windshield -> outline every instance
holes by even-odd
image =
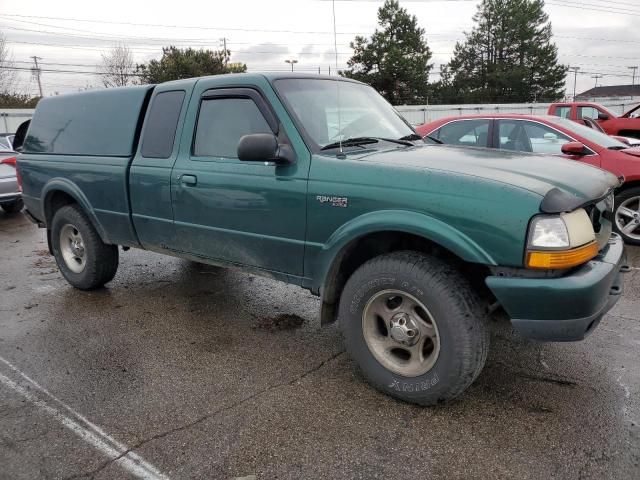
[[[321,79],[298,79],[282,79],[275,81],[276,89],[287,105],[291,114],[295,115],[308,137],[317,147],[321,148],[342,140],[365,137],[387,138],[396,140],[416,133],[409,125],[382,96],[377,93],[372,87],[362,84],[344,81]]]
[[[550,117],[549,119],[551,122],[563,127],[583,137],[587,140],[600,146],[606,148],[620,148],[618,147],[626,148],[629,146],[604,133],[564,118]]]

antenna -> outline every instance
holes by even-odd
[[[336,74],[339,75],[338,66],[337,34],[336,29],[336,21],[335,4],[335,0],[332,0],[333,25],[334,43],[335,62]],[[340,102],[340,81],[336,79],[337,97],[338,125],[338,134],[340,135],[339,142],[339,154],[343,154],[341,131]]]

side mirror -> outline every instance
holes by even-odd
[[[286,165],[295,163],[295,154],[289,145],[279,144],[276,136],[272,134],[257,133],[242,136],[238,144],[237,153],[239,160],[243,161],[266,162],[274,162],[280,165]]]
[[[600,120],[605,121],[605,120],[609,120],[610,117],[607,114],[599,112],[597,117],[599,121]]]
[[[561,152],[566,155],[575,156],[582,156],[586,154],[587,150],[584,144],[580,142],[569,142],[561,145]]]
[[[558,139],[557,135],[551,132],[545,132],[543,136],[544,140],[551,141],[555,141]]]

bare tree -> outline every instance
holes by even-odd
[[[102,54],[102,63],[99,75],[101,77],[103,84],[106,88],[125,86],[133,83],[135,67],[131,51],[126,45],[120,44],[115,46],[108,52]]]
[[[6,38],[1,32],[0,34],[0,94],[7,94],[12,93],[16,78],[15,66],[11,52],[7,45]]]

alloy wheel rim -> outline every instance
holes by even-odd
[[[620,204],[616,209],[615,218],[616,225],[619,231],[629,238],[636,240],[640,240],[640,196],[636,196],[627,199]]]
[[[387,369],[397,374],[407,377],[416,377],[424,374],[431,370],[437,361],[440,350],[440,337],[436,323],[425,305],[413,296],[400,290],[391,289],[378,292],[367,302],[362,314],[362,329],[364,338],[368,348],[377,361]]]
[[[76,227],[70,224],[65,224],[60,231],[60,248],[63,259],[67,267],[74,273],[80,273],[84,270],[86,263],[86,252],[83,238],[82,236]]]

